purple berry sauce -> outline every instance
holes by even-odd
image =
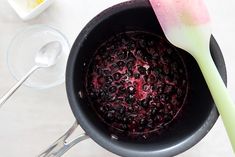
[[[187,95],[188,83],[186,68],[184,63],[180,55],[177,51],[175,47],[159,36],[145,32],[126,32],[114,36],[100,46],[95,53],[95,54],[90,63],[86,77],[86,84],[87,94],[95,112],[109,127],[110,131],[115,135],[115,132],[122,133],[131,137],[139,137],[148,138],[150,133],[158,133],[167,126],[169,127],[171,122],[176,119],[184,104]]]

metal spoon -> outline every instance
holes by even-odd
[[[17,89],[26,81],[33,72],[40,68],[45,68],[53,66],[56,62],[61,53],[62,47],[59,41],[52,41],[43,46],[36,54],[35,59],[35,66],[33,66],[29,72],[24,76],[8,91],[0,100],[0,109],[2,106]]]

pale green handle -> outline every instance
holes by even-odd
[[[194,56],[197,61],[205,79],[215,103],[220,114],[227,132],[229,138],[234,152],[235,154],[235,105],[220,75],[212,59],[209,49],[207,50],[206,50],[202,53],[198,53],[198,56]]]

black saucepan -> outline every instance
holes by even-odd
[[[112,152],[121,156],[132,157],[168,157],[176,155],[188,149],[194,145],[204,137],[215,123],[218,117],[218,113],[203,77],[196,62],[189,54],[181,51],[182,55],[187,67],[190,86],[188,100],[188,105],[184,107],[185,112],[181,115],[181,119],[176,123],[172,124],[171,129],[165,131],[160,137],[145,141],[123,140],[121,139],[117,140],[113,139],[105,125],[93,111],[90,104],[89,106],[88,98],[85,91],[85,82],[84,84],[86,70],[89,62],[98,46],[113,35],[122,32],[140,30],[154,33],[164,37],[163,33],[148,0],[137,0],[122,3],[109,8],[98,15],[87,24],[75,41],[68,60],[66,75],[66,85],[69,102],[74,115],[81,126],[85,131],[87,135],[104,148]],[[226,82],[226,69],[222,54],[214,38],[212,36],[210,46],[212,55],[215,63],[224,81]],[[86,138],[82,136],[84,140]]]

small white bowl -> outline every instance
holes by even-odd
[[[8,0],[9,3],[12,7],[22,20],[24,20],[24,21],[32,19],[37,16],[47,8],[55,1],[53,0],[45,0],[41,3],[39,4],[35,7],[31,8],[27,6],[27,4],[29,0]]]

